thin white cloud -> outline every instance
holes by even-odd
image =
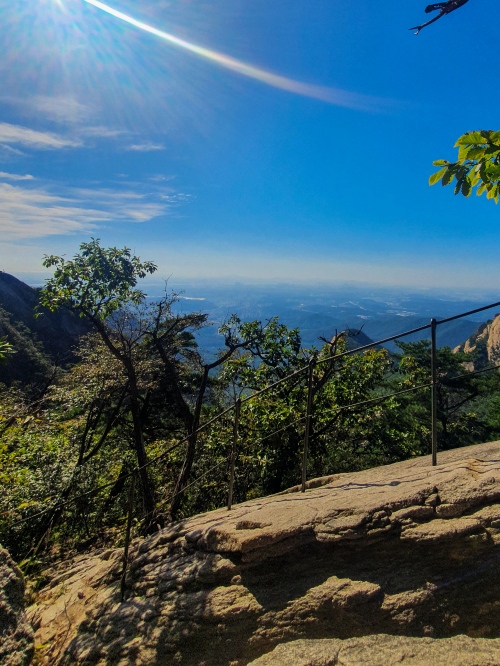
[[[144,201],[144,194],[134,190],[115,190],[107,188],[97,188],[99,189],[83,188],[71,188],[71,194],[83,200],[92,199],[96,198],[96,192],[100,202],[105,204],[114,206],[119,202],[121,203],[125,201],[131,202]]]
[[[121,212],[126,213],[126,218],[137,223],[144,223],[162,214],[167,209],[159,204],[153,203],[144,203],[139,207],[131,207]]]
[[[20,150],[7,145],[2,143],[0,143],[0,152],[5,153],[5,157],[10,158],[11,158],[15,155],[16,156],[24,156],[24,153]]]
[[[158,144],[150,142],[140,144],[134,144],[127,147],[126,150],[132,151],[143,152],[158,151],[166,149],[162,144]]]
[[[79,146],[84,142],[80,139],[91,138],[100,138],[113,139],[130,133],[123,130],[115,129],[95,123],[98,113],[97,109],[81,102],[71,95],[59,95],[47,96],[35,95],[27,99],[9,96],[0,96],[0,101],[13,105],[17,108],[18,114],[30,118],[42,118],[56,124],[65,126],[66,131],[71,128],[72,137],[77,136]]]
[[[33,180],[34,180],[34,176],[27,174],[23,175],[4,172],[0,172],[0,178],[4,180],[20,181]]]
[[[41,132],[24,127],[3,122],[0,122],[0,143],[20,145],[36,149],[48,150],[52,150],[82,146],[81,141],[77,141],[49,132]]]
[[[15,185],[7,183],[0,183],[0,234],[3,240],[12,241],[56,235],[68,235],[81,232],[92,232],[100,225],[108,223],[129,222],[144,223],[167,212],[168,208],[166,204],[148,200],[145,195],[134,191],[115,192],[105,189],[84,190],[68,189],[63,196],[55,194],[45,187],[32,188],[27,185]]]
[[[37,111],[37,115],[42,115],[49,119],[56,122],[74,124],[88,121],[89,117],[94,116],[94,109],[88,105],[80,102],[70,95],[43,96],[39,95],[31,98],[30,101],[31,108]]]
[[[171,175],[157,174],[153,174],[155,175],[150,176],[149,180],[153,182],[162,182],[169,181],[173,180],[176,177]]]
[[[185,203],[189,202],[193,200],[194,196],[189,194],[178,192],[180,193],[164,194],[160,195],[160,199],[168,202],[174,204],[181,203]]]
[[[108,138],[115,138],[127,134],[123,130],[111,129],[104,126],[89,126],[87,127],[82,127],[78,129],[78,134],[83,137]]]

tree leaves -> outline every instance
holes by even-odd
[[[498,203],[500,196],[500,131],[486,130],[479,130],[466,133],[460,137],[454,145],[458,150],[458,161],[451,163],[442,159],[434,161],[433,165],[441,168],[429,177],[429,184],[433,185],[441,181],[443,186],[450,184],[455,180],[455,194],[461,193],[464,197],[469,197],[475,187],[478,197],[486,192],[486,198],[491,199]]]
[[[62,257],[45,255],[43,265],[48,268],[55,267],[53,278],[47,281],[40,294],[40,304],[53,312],[62,306],[78,311],[80,315],[104,322],[115,312],[128,303],[140,304],[146,295],[140,290],[135,288],[138,280],[156,271],[156,265],[150,261],[142,262],[138,257],[133,256],[129,248],[101,248],[99,239],[91,239],[91,242],[80,244],[80,253],[75,255],[72,260],[66,260]]]

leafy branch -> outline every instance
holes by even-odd
[[[444,160],[437,160],[433,162],[434,166],[441,167],[438,171],[431,175],[428,184],[433,185],[440,181],[443,186],[451,184],[455,179],[455,194],[460,194],[469,197],[475,187],[477,187],[476,194],[479,196],[486,192],[486,197],[498,203],[500,194],[500,131],[486,130],[467,132],[459,138],[454,146],[458,148],[458,159],[455,163]]]

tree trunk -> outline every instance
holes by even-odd
[[[188,436],[188,440],[186,453],[182,468],[175,487],[169,511],[171,520],[175,520],[180,506],[182,493],[186,486],[191,472],[195,457],[197,440],[197,430],[199,426],[200,417],[204,396],[208,381],[208,377],[211,367],[205,364],[202,380],[195,407],[192,422],[191,430]]]
[[[149,477],[147,464],[148,462],[143,437],[141,411],[135,375],[131,366],[127,367],[130,384],[130,407],[133,424],[134,438],[134,447],[138,464],[144,515],[144,530],[147,532],[153,531],[156,524],[156,510],[153,489]]]

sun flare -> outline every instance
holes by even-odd
[[[190,42],[134,18],[98,0],[83,0],[87,3],[126,23],[166,41],[184,50],[204,58],[238,74],[261,82],[272,87],[302,96],[320,100],[327,103],[354,109],[373,111],[380,110],[387,103],[379,99],[330,87],[312,84],[289,78],[255,66],[219,52]]]

